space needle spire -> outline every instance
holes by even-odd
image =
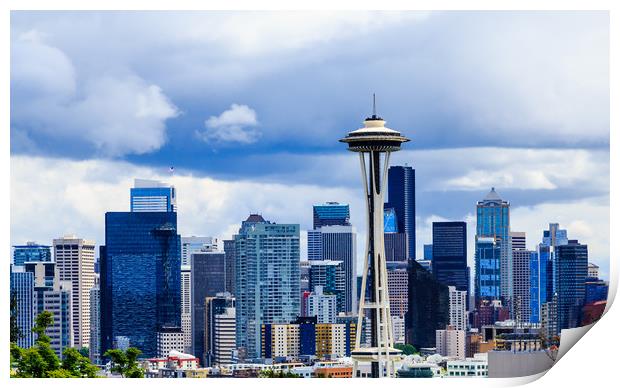
[[[391,153],[400,150],[401,144],[410,140],[402,135],[398,131],[385,127],[385,121],[376,114],[376,99],[373,93],[373,115],[364,120],[364,127],[353,131],[340,141],[348,144],[348,150],[359,154],[367,211],[367,241],[364,259],[355,348],[351,353],[354,364],[353,376],[357,377],[360,362],[371,363],[371,377],[395,377],[395,363],[400,357],[400,351],[394,348],[394,339],[392,329],[388,292],[387,271],[384,242],[384,195],[387,185],[387,172]],[[371,327],[371,347],[361,347],[361,332],[366,310],[369,314]]]

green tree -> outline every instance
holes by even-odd
[[[91,357],[90,356],[89,348],[87,347],[82,347],[79,349],[79,353],[83,356],[87,358]]]
[[[62,370],[65,370],[72,374],[73,377],[85,377],[92,378],[97,377],[97,373],[99,368],[92,364],[88,358],[83,356],[77,349],[73,348],[67,348],[63,353],[64,358],[62,364]]]
[[[21,336],[21,333],[18,326],[17,321],[18,308],[17,303],[17,295],[15,290],[11,290],[10,303],[10,342],[15,343],[18,341]]]
[[[399,350],[401,350],[403,355],[408,355],[417,354],[418,352],[416,348],[413,345],[409,344],[395,344],[394,347]]]
[[[112,372],[119,373],[122,377],[135,378],[140,378],[144,376],[144,371],[139,366],[137,362],[137,357],[142,353],[138,348],[130,347],[125,351],[118,349],[110,349],[103,355],[110,358],[112,362]]]

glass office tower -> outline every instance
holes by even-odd
[[[13,255],[13,264],[17,266],[23,266],[27,262],[48,262],[52,261],[51,247],[46,245],[41,245],[34,242],[29,241],[24,245],[16,245],[12,247],[14,248]]]
[[[153,180],[135,179],[134,187],[130,189],[130,212],[177,212],[176,199],[176,192],[174,186],[167,184],[168,183]]]
[[[415,170],[409,166],[390,166],[388,172],[388,200],[385,208],[393,208],[396,214],[397,228],[398,232],[407,234],[407,259],[415,259],[416,251],[416,230],[415,219],[416,215],[415,200]]]
[[[100,248],[101,266],[101,352],[103,353],[117,343],[129,341],[129,345],[141,349],[143,357],[157,357],[157,333],[164,328],[181,327],[181,269],[180,258],[181,252],[180,237],[177,233],[177,216],[175,212],[107,212],[105,218],[105,245]]]
[[[587,245],[578,243],[578,240],[568,240],[568,244],[557,246],[555,265],[555,280],[557,299],[557,316],[558,330],[579,327],[581,316],[581,312],[585,299],[585,284],[587,276],[588,258],[588,249]]]
[[[433,235],[432,264],[432,273],[438,281],[448,286],[455,286],[458,291],[466,291],[469,296],[469,280],[467,262],[467,245],[466,222],[433,222],[432,231]]]

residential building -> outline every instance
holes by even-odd
[[[308,261],[308,290],[311,291],[318,286],[322,286],[325,293],[328,293],[336,296],[337,309],[337,313],[346,312],[345,296],[346,288],[345,289],[346,278],[343,261],[331,260],[322,260],[314,261]],[[306,310],[303,310],[304,315]]]
[[[451,326],[458,330],[465,331],[467,328],[467,321],[466,302],[467,292],[458,290],[453,286],[448,286],[449,294],[449,321]]]
[[[454,326],[449,325],[443,330],[436,330],[436,349],[438,354],[446,357],[458,359],[465,359],[465,331],[461,330],[457,330]]]
[[[130,189],[130,212],[177,212],[176,192],[174,186],[167,184],[167,183],[154,180],[138,179],[134,179],[134,187]]]
[[[267,221],[260,215],[252,214],[243,222],[238,234],[234,236],[235,244],[236,272],[236,324],[237,346],[248,360],[260,357],[261,347],[261,327],[265,324],[293,321],[300,310],[300,289],[299,285],[300,273],[300,236],[298,224],[278,224]]]
[[[173,351],[180,352],[185,346],[185,340],[184,335],[180,327],[163,327],[158,330],[157,335],[157,351],[158,357],[164,357]]]
[[[100,247],[101,269],[101,353],[119,344],[137,347],[142,351],[143,356],[148,358],[157,356],[157,333],[164,328],[181,328],[181,255],[180,237],[177,233],[177,212],[107,212],[105,218],[105,245]]]
[[[69,235],[53,240],[54,257],[59,275],[59,280],[64,281],[71,282],[72,286],[72,316],[74,346],[79,347],[88,347],[90,343],[90,290],[93,288],[95,275],[94,271],[95,251],[95,242],[90,240],[79,238],[74,235]]]
[[[225,360],[232,360],[232,352],[236,350],[235,319],[235,299],[229,292],[220,292],[213,296],[207,296],[204,300],[204,319],[203,323],[204,351],[201,353],[202,365],[209,367],[229,362]]]
[[[513,249],[512,253],[513,259],[513,292],[512,309],[514,320],[520,323],[526,322],[530,322],[532,315],[532,306],[531,302],[532,288],[532,262],[537,262],[537,252],[521,249]]]
[[[315,286],[313,292],[307,297],[307,310],[305,316],[313,316],[317,317],[317,323],[335,323],[336,321],[337,310],[336,295],[326,294],[323,291],[323,287],[319,285],[320,286]]]

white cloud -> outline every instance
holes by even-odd
[[[235,143],[248,144],[256,142],[261,137],[261,132],[256,129],[247,127],[254,127],[258,125],[257,117],[255,111],[246,105],[232,104],[230,108],[222,113],[218,116],[211,116],[205,122],[206,130],[201,132],[197,130],[196,134],[204,141],[208,143]]]
[[[159,149],[166,141],[166,130],[165,121],[178,115],[178,110],[159,87],[131,74],[121,76],[97,75],[84,79],[78,79],[71,60],[60,50],[43,42],[36,31],[30,31],[25,37],[14,40],[12,50],[12,89],[17,103],[12,104],[12,123],[25,124],[29,130],[68,141],[80,141],[92,145],[101,155],[110,156],[147,153]],[[14,133],[22,130],[14,128]]]

